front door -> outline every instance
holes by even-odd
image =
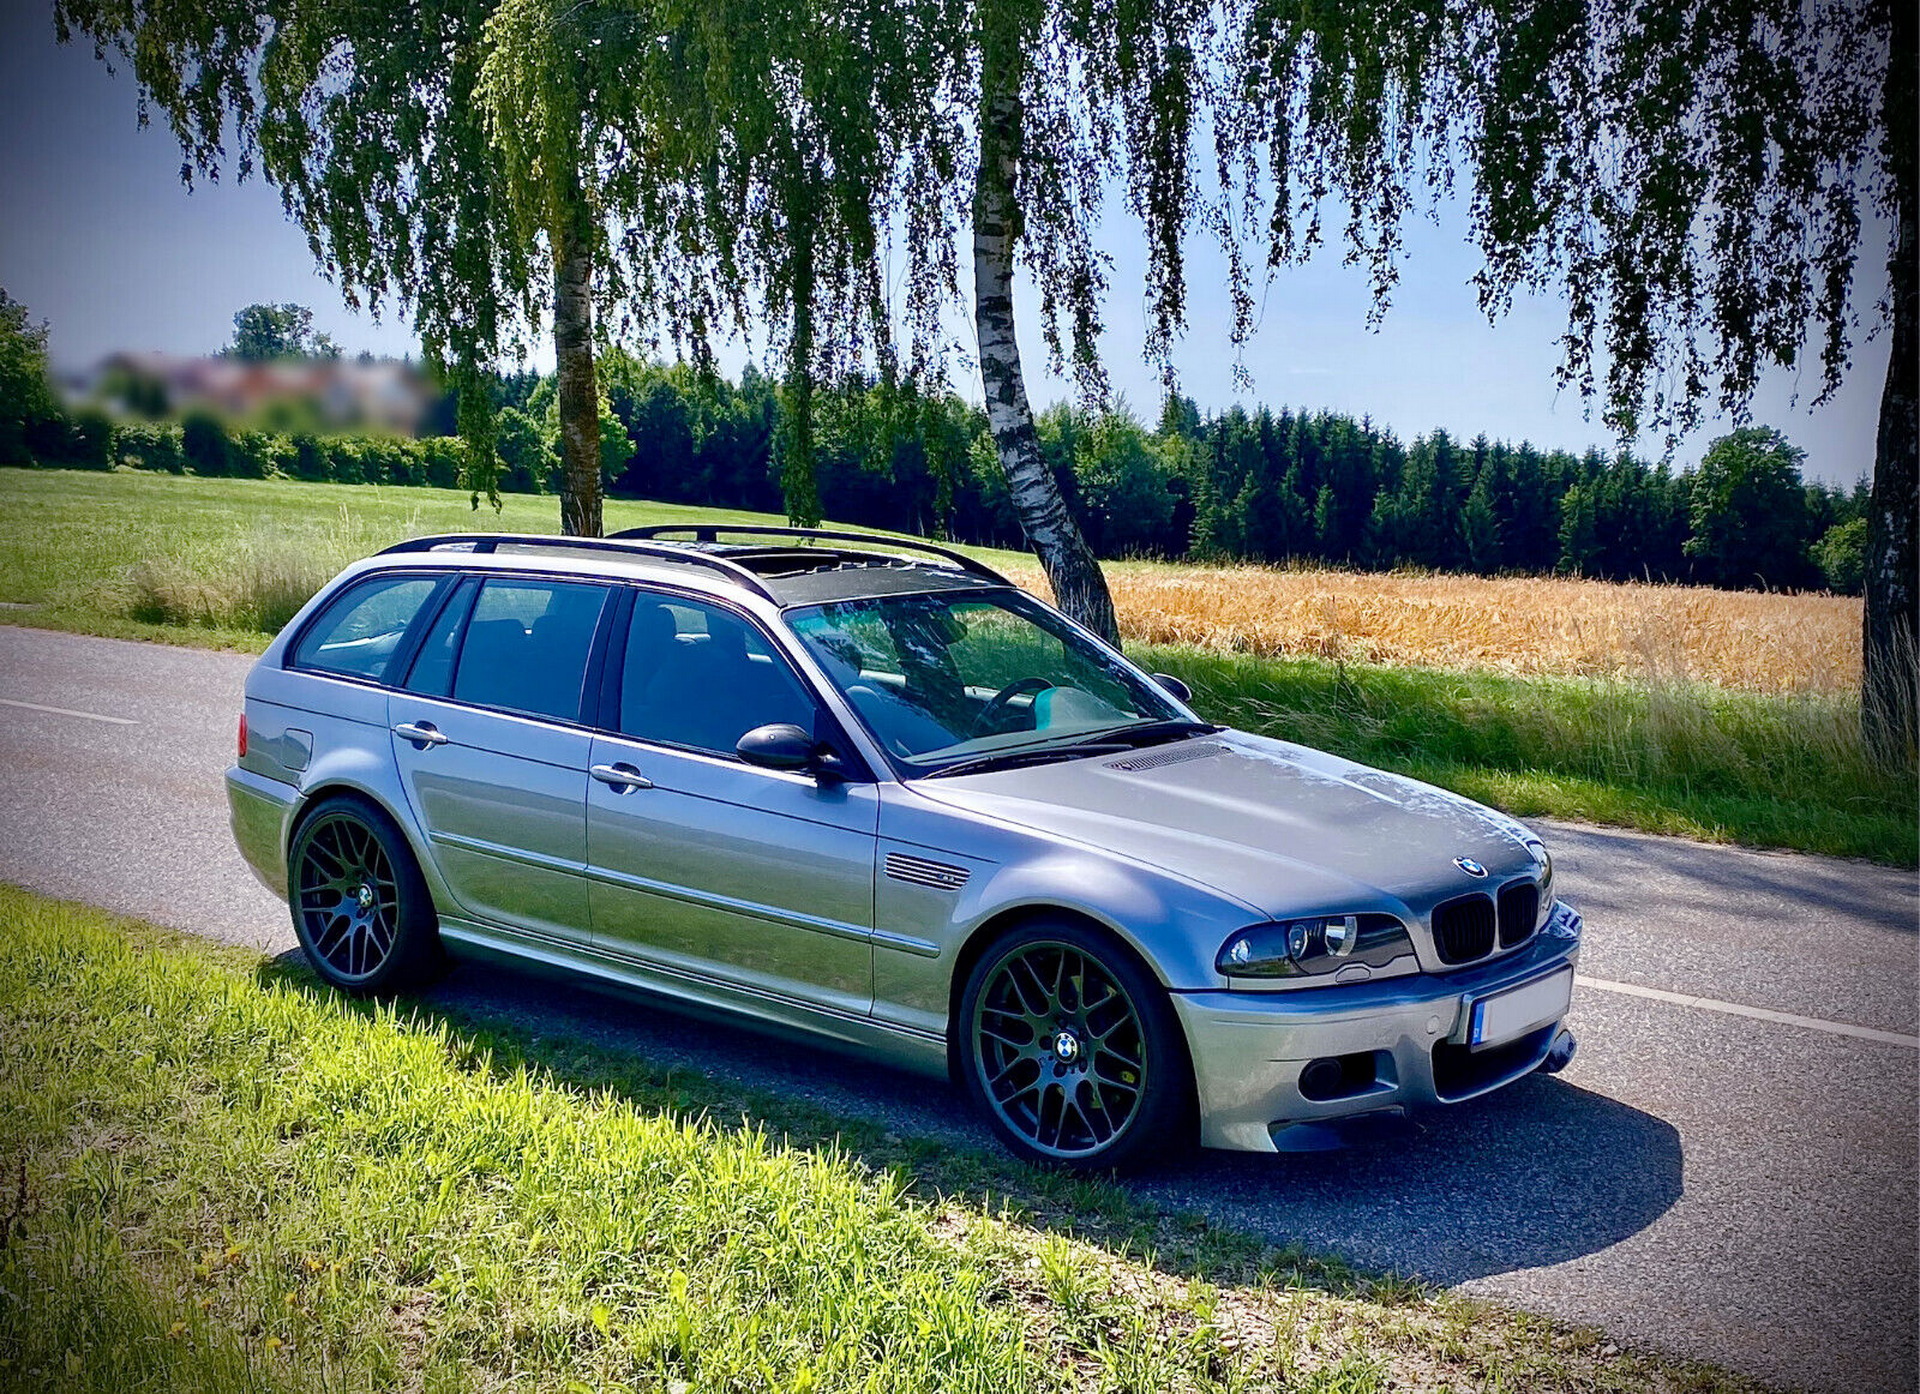
[[[599,617],[610,590],[601,585],[537,578],[467,580],[426,635],[406,688],[387,699],[394,754],[412,809],[428,837],[431,857],[457,903],[443,910],[581,946],[590,941],[585,869],[585,807],[592,739],[581,720],[585,675]]]
[[[624,639],[609,656],[618,689],[615,733],[594,737],[587,802],[587,833],[595,946],[702,984],[729,984],[750,994],[864,1017],[872,996],[872,884],[879,803],[871,783],[819,783],[812,776],[750,767],[732,753],[740,734],[759,725],[788,721],[816,730],[817,704],[799,677],[752,621],[724,607],[689,597],[640,591]]]

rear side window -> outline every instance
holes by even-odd
[[[294,667],[381,681],[388,664],[401,645],[408,628],[438,584],[435,578],[420,576],[378,578],[352,587],[327,606],[301,637],[291,658]]]
[[[585,672],[600,614],[610,592],[606,587],[569,582],[489,578],[482,586],[460,644],[451,695],[455,700],[530,715],[570,721],[580,720]]]
[[[450,695],[454,666],[467,617],[480,588],[480,581],[468,577],[441,608],[422,637],[419,650],[405,684],[410,691],[442,698]]]

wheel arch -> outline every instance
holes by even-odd
[[[302,790],[291,807],[287,823],[285,842],[289,853],[300,828],[320,805],[334,798],[345,798],[367,805],[390,819],[407,832],[407,823],[385,799],[364,784],[342,777],[334,776]]]
[[[381,992],[432,981],[448,962],[439,934],[438,894],[430,862],[421,856],[409,822],[375,791],[350,780],[334,779],[313,785],[289,811],[287,841],[288,905],[298,939],[321,978],[350,993]],[[295,893],[294,855],[303,831],[315,819],[328,812],[354,818],[369,826],[373,844],[385,847],[397,833],[398,845],[387,854],[396,883],[396,913],[391,922],[393,936],[381,962],[359,979],[344,980],[336,976],[340,965],[322,962],[303,919],[305,912]]]
[[[961,1007],[968,980],[982,957],[1002,936],[1027,924],[1065,919],[1092,931],[1124,955],[1151,981],[1167,989],[1166,976],[1158,970],[1136,942],[1119,926],[1079,907],[1034,901],[1003,908],[983,919],[967,936],[956,955],[948,993],[947,1016],[947,1056],[949,1075],[957,1087],[961,1082],[960,1074],[963,1051]]]
[[[377,789],[349,775],[335,774],[303,790],[290,809],[283,838],[282,856],[290,877],[293,845],[301,827],[319,806],[334,798],[344,798],[363,804],[388,819],[399,829],[408,851],[427,886],[430,898],[436,906],[445,903],[446,889],[440,882],[437,868],[424,847],[419,832],[403,800],[398,806]]]

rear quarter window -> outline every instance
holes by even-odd
[[[374,579],[354,585],[335,598],[306,629],[296,645],[290,664],[297,668],[380,681],[412,623],[439,583],[433,576],[404,576]]]

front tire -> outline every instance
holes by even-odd
[[[321,801],[301,822],[289,850],[289,903],[296,935],[314,970],[331,985],[354,993],[381,993],[421,985],[435,977],[442,966],[437,920],[428,888],[401,830],[387,814],[351,796],[334,796]]]
[[[1070,920],[1030,921],[997,939],[973,966],[963,993],[955,1040],[965,1087],[1006,1147],[1026,1161],[1090,1171],[1127,1170],[1180,1155],[1192,1145],[1194,1084],[1185,1040],[1163,987],[1105,934]]]

